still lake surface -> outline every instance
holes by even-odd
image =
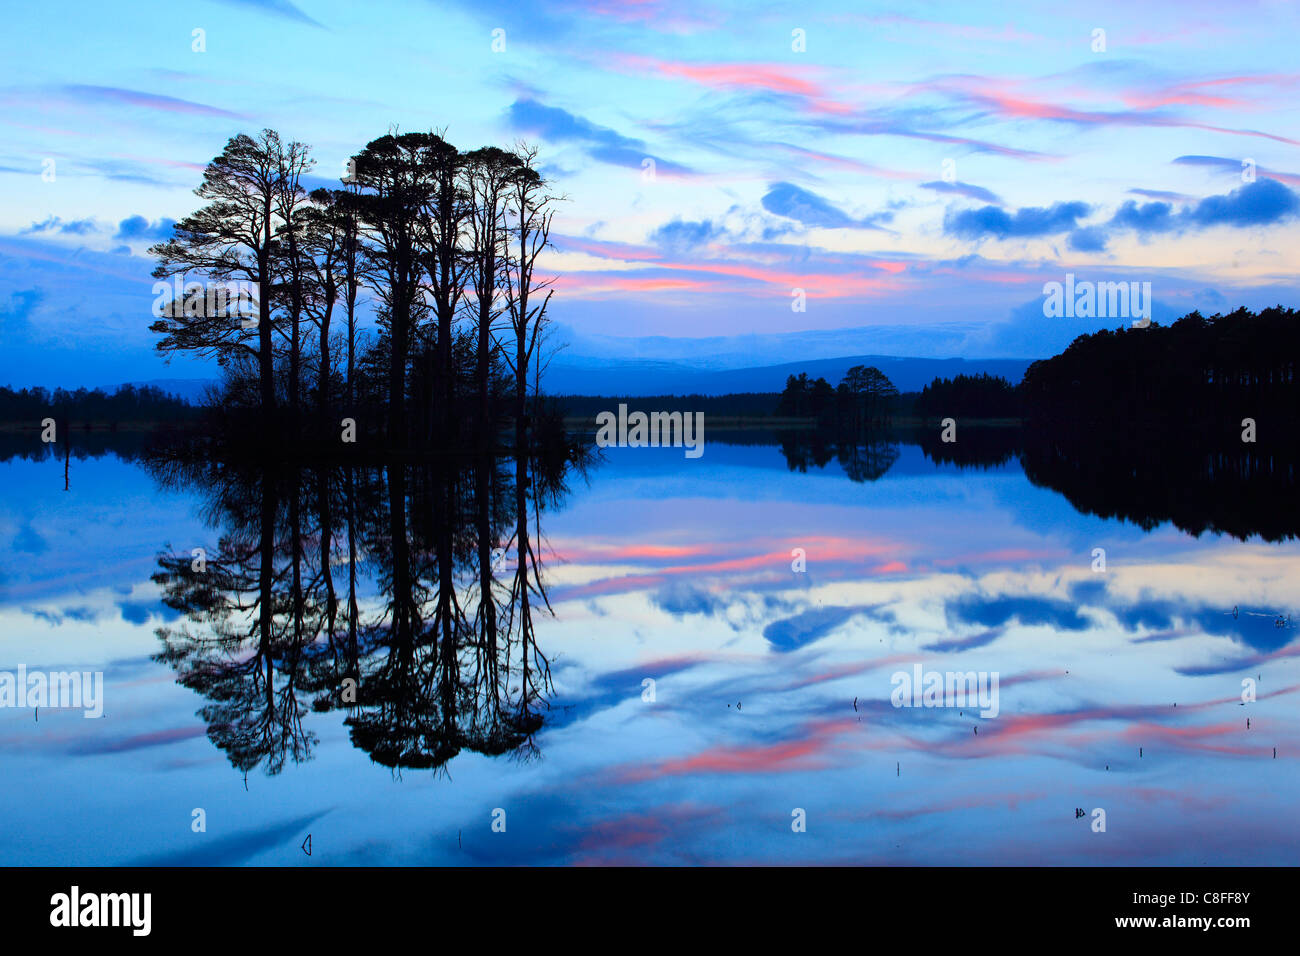
[[[970,468],[937,461],[906,440],[867,456],[796,462],[778,444],[710,435],[703,458],[686,461],[681,449],[605,449],[603,462],[543,479],[511,460],[450,477],[423,471],[297,473],[284,484],[233,474],[168,474],[102,447],[86,457],[12,456],[0,463],[0,671],[103,671],[104,713],[0,707],[0,862],[6,865],[631,864],[1294,864],[1300,857],[1300,664],[1295,618],[1300,548],[1294,537],[1185,532],[1167,521],[1137,523],[1080,512],[1062,492],[1030,481],[1016,456]],[[980,717],[980,706],[894,707],[895,674],[921,671],[998,674],[997,716]],[[207,567],[193,574],[192,548],[203,548]],[[526,570],[518,570],[521,499]]]

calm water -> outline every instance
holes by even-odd
[[[0,462],[0,669],[103,671],[104,717],[67,710],[0,708],[0,864],[691,864],[700,863],[1067,864],[1294,864],[1300,853],[1294,810],[1300,791],[1300,644],[1294,619],[1300,550],[1295,541],[1185,532],[1155,515],[1153,528],[1079,512],[1062,492],[1030,482],[1016,457],[980,468],[935,463],[914,443],[792,468],[779,445],[709,443],[698,461],[671,449],[613,449],[585,472],[535,474],[519,521],[519,462],[503,461],[457,473],[310,471],[283,477],[165,472],[111,454],[69,461],[54,457]],[[998,674],[997,716],[980,717],[980,706],[893,707],[894,674],[937,671]],[[207,565],[194,573],[191,549],[202,547]],[[1252,678],[1256,700],[1242,704],[1244,679]],[[1094,809],[1105,810],[1105,832],[1093,831]],[[529,544],[519,573],[520,530]]]

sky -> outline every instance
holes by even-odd
[[[732,354],[778,333],[854,329],[852,351],[942,357],[1046,357],[1085,331],[1128,324],[1127,318],[1046,317],[1043,284],[1077,280],[1150,282],[1154,319],[1297,302],[1300,147],[1294,41],[1300,13],[1288,2],[1105,3],[1046,11],[1039,3],[718,3],[594,0],[518,5],[498,2],[215,0],[105,4],[76,1],[9,10],[0,49],[6,72],[0,95],[0,383],[69,385],[214,375],[212,364],[153,353],[149,245],[194,208],[202,169],[231,136],[268,127],[313,146],[320,183],[339,177],[350,154],[388,130],[441,130],[458,147],[533,142],[562,202],[546,266],[557,281],[551,316],[575,354],[636,353],[639,337],[667,337],[685,357],[704,336]]]

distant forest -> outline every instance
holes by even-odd
[[[1297,388],[1297,362],[1300,358],[1300,312],[1280,306],[1255,313],[1245,309],[1207,318],[1195,311],[1166,327],[1154,325],[1144,329],[1105,330],[1079,337],[1060,355],[1031,365],[1018,389],[1026,417],[1037,423],[1065,423],[1073,430],[1139,428],[1179,431],[1240,429],[1242,420],[1248,417],[1274,435],[1288,434],[1294,437],[1300,425],[1300,392]]]
[[[898,395],[877,369],[867,369],[833,387],[824,379],[790,376],[772,414],[811,418],[827,428],[871,427],[898,417],[922,419],[1007,419],[1042,425],[1062,424],[1075,431],[1101,427],[1187,429],[1240,427],[1243,418],[1268,423],[1274,434],[1294,435],[1300,428],[1300,401],[1295,368],[1300,351],[1300,311],[1278,307],[1254,313],[1246,309],[1207,318],[1194,311],[1169,326],[1104,330],[1079,336],[1062,354],[1032,364],[1019,385],[988,374],[934,380],[919,393]],[[863,402],[870,402],[874,412],[862,416]]]
[[[197,410],[182,399],[151,386],[138,387],[127,384],[110,393],[98,388],[91,390],[83,388],[71,391],[60,388],[51,391],[41,387],[17,389],[0,386],[0,423],[36,428],[44,419],[53,418],[59,429],[88,425],[105,426],[112,429],[122,426],[178,423],[195,420]]]

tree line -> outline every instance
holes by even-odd
[[[1019,389],[1027,416],[1034,422],[1076,430],[1128,428],[1237,436],[1243,418],[1256,420],[1263,435],[1295,437],[1300,423],[1300,393],[1297,389],[1297,362],[1300,357],[1300,311],[1277,306],[1256,313],[1244,308],[1208,318],[1194,311],[1166,327],[1155,324],[1143,329],[1104,330],[1078,337],[1061,355],[1031,364]]]
[[[1297,389],[1297,362],[1300,355],[1300,311],[1279,306],[1255,312],[1243,308],[1209,317],[1193,311],[1170,325],[1103,330],[1079,336],[1061,354],[1032,363],[1019,385],[988,373],[935,379],[918,393],[897,394],[879,370],[855,367],[835,389],[824,379],[810,381],[807,375],[790,376],[778,402],[778,414],[869,427],[890,420],[880,410],[922,418],[1015,419],[1068,432],[1126,429],[1186,432],[1210,429],[1219,435],[1233,434],[1247,417],[1277,436],[1293,440],[1300,431],[1300,393]]]
[[[931,419],[958,415],[976,418],[1019,418],[1022,412],[1021,396],[1018,388],[1004,378],[983,373],[977,375],[960,374],[949,379],[937,378],[923,388],[913,404],[914,413],[920,418]]]
[[[461,443],[471,434],[490,446],[505,419],[514,418],[516,443],[523,444],[540,371],[553,280],[537,271],[547,247],[557,198],[538,168],[537,150],[525,144],[461,151],[436,133],[392,133],[373,140],[349,160],[339,188],[306,189],[313,161],[310,148],[268,129],[255,136],[237,134],[207,166],[196,194],[205,204],[175,224],[172,237],[152,247],[157,280],[236,283],[238,302],[196,294],[158,310],[153,326],[162,354],[185,352],[216,359],[225,372],[223,406],[256,410],[259,425],[300,424],[306,412],[373,411],[366,422],[382,431],[389,448]],[[362,309],[367,299],[373,304],[378,335],[362,334]]]
[[[187,402],[156,387],[125,384],[110,393],[100,388],[70,390],[59,388],[52,390],[41,387],[15,389],[0,385],[0,422],[30,425],[52,417],[60,429],[78,425],[107,425],[114,428],[122,424],[149,423],[178,423],[192,418],[194,410]]]

